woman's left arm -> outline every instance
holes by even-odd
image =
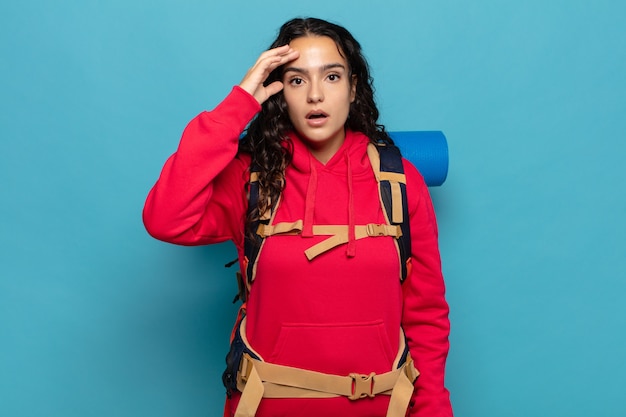
[[[407,193],[409,208],[412,251],[412,271],[403,284],[403,315],[402,322],[406,335],[411,354],[420,375],[415,385],[416,389],[413,398],[413,405],[409,415],[413,417],[453,417],[448,391],[444,385],[445,365],[449,347],[448,339],[450,327],[448,316],[449,310],[445,295],[445,286],[442,274],[438,242],[438,230],[434,211],[428,189],[421,175],[413,165],[404,160],[405,173],[407,178]]]

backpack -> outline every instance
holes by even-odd
[[[406,183],[401,153],[397,146],[383,143],[369,143],[367,150],[368,156],[378,185],[380,201],[387,224],[371,224],[356,227],[357,238],[368,236],[393,236],[398,250],[400,265],[400,282],[404,281],[411,271],[411,244]],[[250,226],[256,233],[251,237],[246,235],[244,245],[244,261],[243,270],[237,273],[239,292],[233,302],[239,299],[243,302],[231,335],[231,348],[226,358],[227,368],[222,377],[227,393],[224,416],[229,416],[230,398],[233,390],[238,389],[237,382],[238,373],[241,374],[244,363],[260,359],[252,349],[247,345],[241,327],[245,321],[247,299],[251,285],[255,278],[257,261],[266,237],[276,234],[298,231],[297,225],[272,224],[281,197],[271,203],[271,208]],[[394,374],[393,381],[395,385],[405,385],[397,391],[402,398],[400,409],[405,409],[413,389],[413,382],[420,373],[414,368],[407,346],[401,347],[399,369],[389,372]],[[334,235],[304,252],[311,259],[329,249],[347,241],[347,232],[337,230],[348,226],[313,226],[313,234]],[[247,215],[257,207],[259,196],[258,167],[253,164],[250,168],[250,179]],[[335,239],[340,233],[344,233],[345,240]],[[392,403],[399,400],[392,396]],[[326,243],[332,239],[334,243]],[[366,386],[371,383],[367,379]],[[236,260],[227,265],[235,264]],[[254,402],[261,400],[257,398]]]

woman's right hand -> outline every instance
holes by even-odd
[[[282,65],[298,58],[299,52],[293,49],[288,44],[283,46],[268,50],[261,54],[253,67],[249,69],[244,78],[238,86],[250,94],[261,104],[267,100],[271,96],[279,92],[283,89],[283,83],[280,81],[276,81],[266,86],[262,85],[272,71]]]

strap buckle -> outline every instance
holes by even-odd
[[[239,370],[239,375],[241,382],[246,383],[249,377],[251,372],[254,365],[250,356],[249,355],[244,353],[244,354],[241,360]]]
[[[386,236],[389,234],[386,229],[386,225],[384,224],[373,224],[371,223],[366,225],[367,229],[367,235],[370,236]]]
[[[357,400],[362,398],[369,397],[374,398],[374,393],[375,373],[373,372],[368,375],[353,373],[349,374],[349,377],[352,379],[351,384],[351,390],[352,394],[347,397],[351,400]]]
[[[414,364],[413,359],[409,356],[407,360],[403,366],[403,370],[407,377],[411,383],[414,383],[417,379],[421,373],[415,368]]]

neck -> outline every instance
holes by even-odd
[[[320,142],[307,141],[306,138],[303,142],[314,158],[318,160],[320,163],[325,164],[333,157],[342,146],[345,142],[346,136],[345,130],[343,130],[338,138],[330,141],[318,143]]]

